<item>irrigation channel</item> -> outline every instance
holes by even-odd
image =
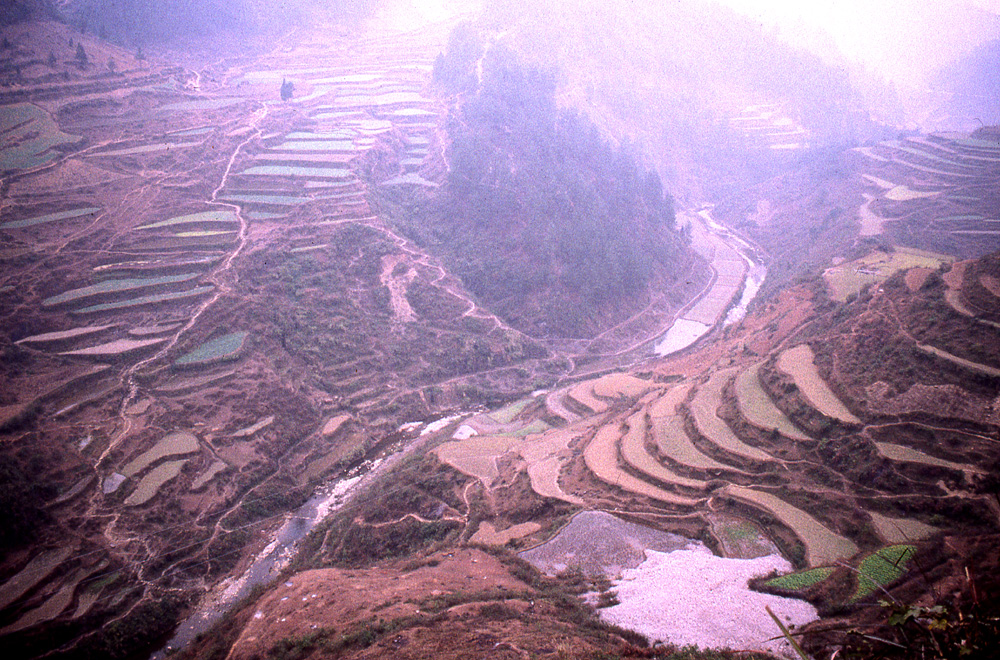
[[[692,227],[693,246],[709,263],[713,271],[712,282],[679,312],[673,323],[664,333],[655,348],[657,354],[663,356],[686,349],[721,325],[728,325],[742,319],[766,276],[766,268],[760,263],[757,249],[711,217],[710,210],[707,206],[698,213],[683,214]],[[205,596],[195,612],[183,621],[165,647],[152,656],[150,660],[162,660],[167,654],[185,647],[198,635],[205,632],[256,587],[275,580],[294,555],[300,541],[331,513],[344,506],[359,489],[423,442],[417,440],[389,457],[367,463],[356,472],[325,484],[301,507],[288,515],[267,546],[257,554],[243,574],[226,580]],[[441,423],[433,423],[425,427],[425,432],[435,430]]]

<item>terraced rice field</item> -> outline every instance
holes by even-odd
[[[702,490],[706,485],[704,481],[686,478],[679,475],[663,466],[652,456],[646,450],[645,444],[647,429],[646,412],[644,408],[627,419],[628,430],[622,438],[621,445],[621,451],[622,457],[627,464],[644,475],[660,482]]]
[[[746,444],[735,435],[726,422],[717,415],[717,410],[722,404],[722,391],[738,372],[738,367],[716,371],[705,384],[699,387],[691,403],[690,407],[697,431],[714,444],[732,454],[757,461],[774,461],[773,457],[761,450]]]
[[[11,229],[19,229],[57,221],[78,218],[84,216],[92,216],[103,210],[99,207],[84,207],[75,209],[51,213],[20,220],[12,220],[0,223],[0,230]]]
[[[668,459],[683,466],[698,470],[720,470],[735,471],[732,467],[719,462],[707,456],[695,447],[685,430],[684,418],[678,414],[663,418],[654,418],[652,422],[652,433],[659,452]]]
[[[812,439],[807,435],[799,430],[775,404],[761,386],[758,374],[763,363],[758,363],[748,368],[737,376],[735,383],[735,389],[741,414],[745,419],[756,426],[765,430],[776,430],[783,435],[794,440],[806,441]]]
[[[114,324],[110,325],[88,326],[75,328],[69,330],[44,333],[23,338],[14,343],[20,344],[25,343],[40,343],[57,342],[89,336],[96,333],[99,333],[118,326]]]
[[[214,479],[221,471],[225,470],[228,466],[224,461],[216,460],[203,472],[196,477],[191,486],[191,491],[196,491],[202,488]]]
[[[564,492],[559,483],[558,478],[563,466],[571,460],[573,454],[569,449],[569,444],[577,439],[591,427],[588,426],[575,426],[550,430],[542,435],[528,438],[520,444],[519,448],[522,458],[527,462],[527,470],[533,490],[540,496],[562,500],[578,506],[585,504],[582,499]]]
[[[897,461],[918,463],[928,465],[942,467],[964,472],[973,471],[978,471],[975,467],[968,464],[957,463],[937,458],[906,446],[882,442],[875,442],[874,444],[879,454],[891,460]]]
[[[597,432],[584,451],[584,458],[588,469],[600,480],[629,492],[654,499],[667,504],[687,507],[696,505],[699,500],[677,495],[639,479],[624,471],[618,466],[618,446],[621,436],[615,425],[604,425]]]
[[[178,366],[197,366],[215,363],[221,361],[236,359],[242,350],[249,333],[244,331],[230,333],[207,341],[188,353],[178,358],[174,364]]]
[[[895,544],[910,543],[928,538],[938,531],[936,528],[916,520],[889,517],[873,512],[869,512],[874,527],[884,541]]]
[[[806,553],[806,562],[811,566],[819,566],[850,558],[858,552],[858,548],[852,541],[829,529],[808,513],[789,504],[776,496],[766,492],[735,485],[730,485],[725,488],[726,494],[767,510],[798,536],[803,543]]]
[[[26,566],[0,586],[0,611],[16,601],[31,589],[40,583],[70,557],[74,550],[71,546],[47,551],[36,555]]]
[[[123,503],[127,506],[139,506],[146,503],[154,497],[162,486],[179,475],[188,459],[165,462],[151,470],[139,483],[135,490]]]
[[[434,450],[440,460],[463,473],[476,478],[488,485],[500,476],[496,461],[499,457],[513,449],[519,440],[509,436],[475,436],[466,440],[444,443]]]
[[[167,342],[167,338],[151,338],[149,339],[121,339],[102,344],[60,353],[60,355],[79,357],[106,358],[114,358],[123,356]]]
[[[849,424],[861,424],[860,420],[849,411],[821,377],[815,365],[813,352],[809,344],[801,344],[781,353],[777,361],[777,367],[792,378],[802,394],[815,409],[827,416]]]
[[[4,106],[4,111],[0,117],[0,172],[30,169],[42,166],[56,159],[58,155],[55,148],[65,144],[76,142],[80,138],[63,132],[47,112],[34,104],[22,103]]]
[[[895,201],[909,201],[924,198],[938,196],[940,192],[915,191],[904,185],[899,185],[885,193],[885,197],[890,200]]]
[[[88,155],[92,157],[112,157],[136,155],[141,155],[162,152],[168,152],[177,149],[189,148],[202,145],[200,142],[188,142],[178,143],[161,143],[144,145],[108,151],[96,152]]]
[[[175,431],[163,437],[151,448],[135,458],[121,469],[120,473],[127,477],[132,477],[140,473],[150,465],[165,457],[189,454],[198,451],[199,445],[197,438],[188,431]]]
[[[273,165],[258,165],[247,169],[241,173],[247,175],[282,177],[307,177],[317,179],[334,179],[341,180],[354,177],[353,173],[348,170],[339,168]]]

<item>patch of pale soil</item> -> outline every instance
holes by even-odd
[[[546,574],[555,575],[570,568],[579,568],[587,574],[602,574],[612,577],[620,576],[623,570],[638,567],[645,559],[644,551],[653,550],[665,552],[681,549],[698,548],[703,552],[709,551],[699,542],[684,537],[623,520],[603,511],[582,511],[573,517],[571,521],[550,540],[534,548],[518,553],[521,557]]]
[[[381,284],[387,287],[390,293],[391,305],[396,319],[402,322],[412,322],[417,318],[406,296],[407,288],[416,275],[415,271],[410,267],[400,276],[395,275],[395,267],[405,259],[405,255],[398,254],[396,255],[385,255],[382,259],[382,271],[380,277]]]
[[[775,571],[786,572],[793,568],[786,560],[776,555],[750,559],[729,559],[716,557],[703,548],[670,552],[647,551],[647,559],[638,568],[625,570],[622,579],[614,584],[620,604],[600,610],[601,620],[639,632],[651,640],[710,648],[724,647],[765,651],[792,657],[786,641],[768,641],[782,634],[764,609],[769,606],[786,626],[800,627],[819,618],[816,609],[808,602],[751,591],[747,586],[749,579]]]
[[[345,423],[351,419],[350,415],[345,413],[345,414],[338,415],[331,418],[326,422],[321,432],[324,437],[330,436],[337,432],[342,426]]]
[[[490,521],[481,523],[475,534],[470,539],[470,543],[476,543],[495,546],[503,546],[511,540],[521,538],[531,534],[541,529],[541,525],[533,521],[514,525],[502,530],[497,530]]]

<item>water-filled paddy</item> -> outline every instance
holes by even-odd
[[[272,147],[272,151],[305,151],[342,152],[351,152],[355,151],[355,146],[352,140],[288,140]]]
[[[78,137],[60,131],[58,125],[45,110],[35,105],[27,103],[4,106],[4,111],[0,115],[0,171],[23,170],[41,166],[54,160],[58,155],[53,148],[76,141]]]
[[[213,290],[214,286],[202,286],[183,291],[149,295],[126,300],[99,304],[73,310],[73,314],[87,314],[160,303],[164,302],[180,300],[205,294]]]
[[[257,165],[249,168],[241,173],[245,175],[303,177],[341,179],[353,177],[353,173],[349,169],[324,167],[269,165]]]
[[[122,468],[120,472],[127,477],[135,476],[153,463],[168,456],[189,454],[198,451],[199,446],[197,438],[188,431],[176,431],[166,435],[151,448],[134,459]]]
[[[136,227],[137,230],[142,230],[153,229],[191,223],[212,223],[231,224],[239,222],[236,216],[232,211],[226,210],[222,211],[210,211],[174,217],[161,221]]]
[[[8,221],[0,224],[0,229],[16,229],[62,220],[76,218],[81,216],[94,214],[102,210],[100,207],[84,207],[70,210],[52,213],[21,220]]]
[[[240,98],[207,98],[169,104],[162,106],[158,109],[164,113],[174,112],[179,112],[222,109],[245,101]]]
[[[105,294],[131,291],[155,286],[185,282],[198,277],[200,273],[186,273],[188,274],[170,275],[157,277],[118,279],[108,280],[89,286],[71,290],[42,300],[42,307],[49,307]]]
[[[93,153],[92,156],[121,156],[136,155],[166,151],[177,149],[188,148],[201,145],[201,142],[177,142],[175,143],[163,143],[144,145],[129,148]]]
[[[287,206],[292,206],[306,203],[312,201],[311,198],[285,195],[273,195],[249,193],[227,193],[218,199],[225,201],[236,203],[255,203],[268,205]]]
[[[243,347],[244,343],[248,336],[248,332],[243,331],[227,334],[208,341],[176,360],[175,364],[179,366],[189,366],[236,358]]]
[[[179,475],[188,459],[165,462],[152,470],[143,478],[133,492],[123,503],[127,506],[139,506],[151,500],[157,493],[162,486]]]

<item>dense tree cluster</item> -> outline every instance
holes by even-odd
[[[639,292],[656,272],[669,272],[686,247],[675,227],[672,199],[663,190],[658,174],[643,169],[627,149],[611,145],[585,116],[556,106],[556,78],[554,72],[526,66],[513,51],[501,46],[485,47],[471,26],[454,31],[447,53],[438,58],[433,72],[437,85],[460,100],[447,128],[451,140],[450,169],[435,234],[456,255],[456,269],[471,290],[489,302],[544,293],[555,308],[559,297],[588,305]]]

